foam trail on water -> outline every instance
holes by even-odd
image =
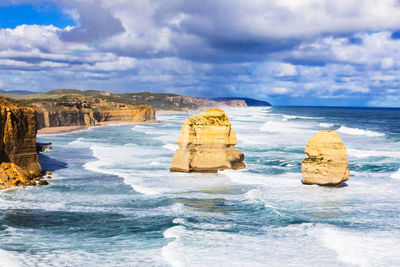
[[[347,230],[341,230],[331,227],[326,227],[314,232],[315,235],[321,240],[323,245],[335,251],[338,259],[342,262],[352,264],[359,266],[376,266],[381,264],[386,260],[397,258],[396,252],[400,250],[399,239],[393,235],[382,234],[378,232],[361,233],[359,232],[354,233]],[[376,248],[384,248],[383,250]]]
[[[390,177],[394,179],[399,179],[400,181],[400,168],[398,171],[391,174]]]
[[[163,189],[157,188],[157,189],[145,186],[141,181],[141,178],[136,176],[135,172],[128,169],[124,165],[117,167],[119,163],[124,163],[133,166],[134,163],[139,161],[134,157],[137,152],[137,146],[133,145],[117,146],[105,146],[93,145],[89,148],[93,151],[93,156],[98,160],[88,162],[83,166],[85,169],[99,173],[114,175],[120,177],[137,192],[147,195],[156,195],[161,193]],[[141,156],[152,155],[154,156],[155,151],[146,151],[145,149],[141,149]],[[152,157],[146,157],[146,160],[150,166],[152,161]]]
[[[178,149],[178,145],[174,144],[167,144],[162,147],[172,151],[176,151]]]
[[[21,263],[21,262],[17,260],[17,258],[13,253],[0,249],[0,266],[3,267],[21,267],[25,265]]]
[[[166,230],[163,234],[164,238],[174,238],[175,240],[170,242],[165,246],[162,248],[161,253],[162,257],[170,264],[174,267],[183,267],[184,265],[179,259],[179,254],[177,253],[179,250],[179,244],[180,238],[182,234],[180,233],[184,231],[184,227],[180,226],[175,226]]]
[[[284,121],[299,119],[309,119],[307,120],[313,119],[311,120],[315,119],[319,119],[315,117],[312,117],[300,116],[290,115],[284,115],[282,116]]]
[[[349,156],[352,156],[358,158],[378,157],[396,158],[400,158],[400,151],[392,151],[372,150],[365,150],[348,148],[347,151]]]
[[[308,129],[304,129],[301,125],[289,122],[269,121],[266,121],[259,129],[259,130],[272,133],[278,133],[282,132],[285,133],[290,132],[309,131]]]
[[[329,128],[334,126],[334,124],[330,123],[319,123],[319,126],[325,128]]]
[[[372,137],[376,137],[385,136],[385,134],[368,130],[361,129],[357,128],[353,128],[344,126],[341,126],[337,131],[344,134],[354,135],[358,135]]]

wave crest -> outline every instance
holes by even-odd
[[[370,137],[374,137],[385,136],[385,134],[368,130],[361,129],[357,128],[352,128],[344,126],[341,126],[337,131],[344,134],[353,135],[361,135]]]

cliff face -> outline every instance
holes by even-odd
[[[104,121],[119,121],[142,122],[155,120],[155,111],[151,106],[145,105],[135,105],[112,102],[94,97],[78,97],[67,97],[60,99],[56,99],[49,101],[34,102],[32,105],[37,112],[37,116],[38,128],[65,126],[93,126]]]
[[[184,96],[176,95],[163,94],[143,93],[137,93],[135,94],[124,94],[118,95],[125,99],[129,99],[135,101],[148,104],[152,106],[158,110],[177,110],[181,111],[184,110],[203,109],[217,107],[247,107],[246,101],[240,100],[214,101],[202,98]]]
[[[16,185],[27,185],[31,184],[31,180],[41,176],[41,167],[38,161],[38,155],[36,149],[36,131],[37,131],[35,110],[31,107],[20,104],[4,98],[0,98],[0,160],[1,164],[0,171],[0,188],[7,188]]]
[[[302,162],[303,183],[307,184],[330,185],[339,186],[343,184],[343,182],[348,180],[349,176],[349,165],[346,148],[343,143],[338,133],[334,131],[321,130],[310,139],[304,151],[309,155]]]
[[[185,120],[185,122],[182,127],[182,133],[177,142],[179,149],[175,152],[170,170],[182,172],[215,172],[226,169],[240,169],[245,167],[243,153],[239,150],[235,150],[234,146],[237,142],[235,133],[231,127],[231,124],[225,112],[219,109],[211,109],[201,114],[193,116]]]

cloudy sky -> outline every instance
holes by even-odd
[[[168,0],[56,0],[52,1],[28,0],[0,0],[0,90],[19,90],[44,91],[59,88],[95,89],[117,92],[129,92],[142,91],[165,92],[204,97],[233,96],[245,96],[268,100],[277,105],[400,106],[400,0]]]

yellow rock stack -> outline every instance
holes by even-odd
[[[334,131],[325,130],[321,130],[310,139],[305,149],[305,153],[309,156],[302,161],[302,172],[303,178],[302,182],[306,184],[341,186],[349,177],[349,165],[346,148],[343,143],[338,133]]]
[[[237,142],[235,133],[231,127],[231,124],[225,112],[219,109],[210,109],[201,114],[192,116],[186,120],[182,127],[182,132],[180,137],[177,142],[180,148],[176,151],[172,160],[170,171],[185,172],[218,172],[218,170],[231,169],[241,169],[245,167],[243,153],[239,150],[233,149]]]

